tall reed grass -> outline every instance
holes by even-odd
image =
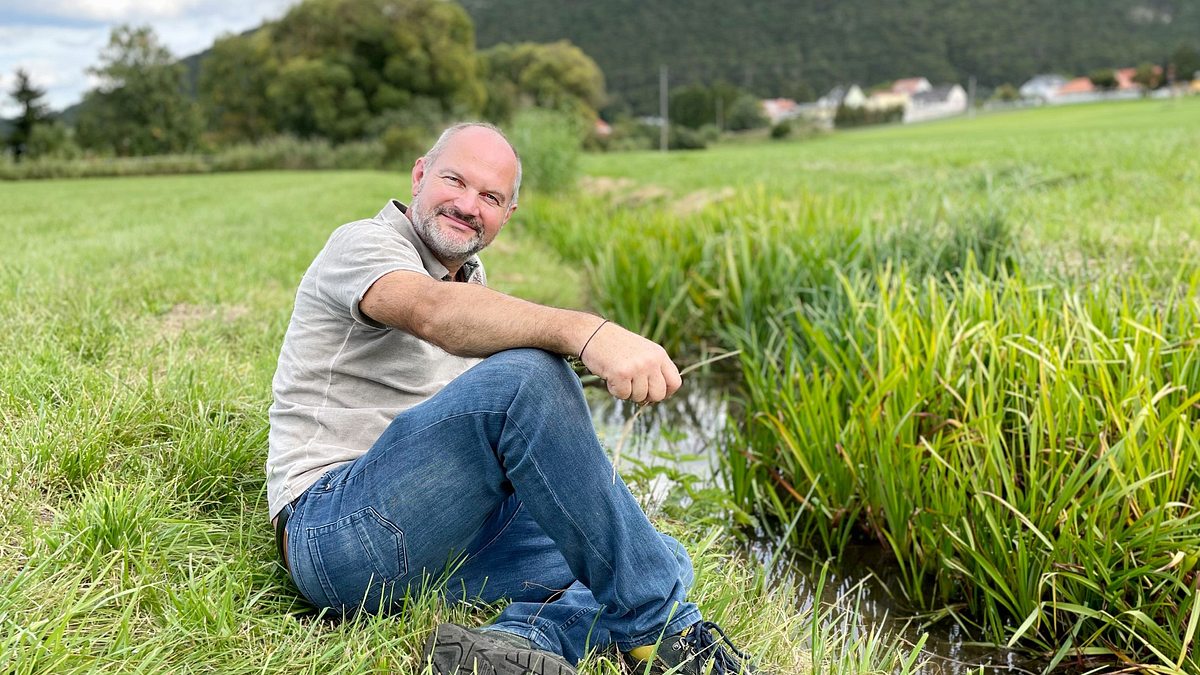
[[[1051,265],[1051,246],[1029,240],[1009,207],[983,190],[974,200],[896,198],[888,208],[866,210],[853,200],[802,194],[786,199],[749,190],[696,216],[676,214],[662,204],[607,212],[600,200],[544,209],[529,217],[540,238],[588,269],[593,303],[607,315],[658,340],[675,353],[741,349],[740,414],[724,443],[724,474],[735,503],[764,515],[766,522],[790,523],[793,543],[835,554],[854,539],[871,538],[892,550],[906,583],[900,591],[914,608],[952,617],[992,641],[1044,654],[1052,666],[1067,658],[1130,664],[1158,672],[1197,671],[1191,644],[1200,616],[1194,593],[1200,526],[1194,506],[1200,485],[1199,408],[1200,273],[1178,266],[1174,275],[1155,268],[1155,259],[1100,258],[1097,266],[1072,270]]]

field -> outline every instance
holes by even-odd
[[[375,173],[268,173],[38,182],[0,185],[2,255],[0,264],[0,464],[4,473],[0,506],[0,672],[419,672],[418,654],[425,635],[439,620],[483,623],[495,608],[448,608],[435,597],[417,598],[407,616],[345,625],[318,619],[298,598],[275,559],[263,483],[270,382],[298,278],[335,225],[372,214],[408,183],[405,177]],[[838,672],[856,672],[858,663],[897,664],[902,655],[873,633],[851,641],[827,633],[816,615],[796,615],[787,588],[768,589],[764,575],[736,561],[719,529],[663,522],[691,546],[702,581],[697,593],[708,614],[740,635],[745,646],[788,668],[813,659]],[[488,253],[494,286],[543,302],[571,306],[582,305],[581,274],[531,238],[517,232]],[[583,673],[616,673],[616,661],[600,655]]]
[[[1197,672],[1193,640],[1200,610],[1194,593],[1200,529],[1193,506],[1200,486],[1198,250],[1200,209],[1200,100],[1035,110],[903,128],[864,130],[805,141],[725,146],[694,154],[588,156],[579,193],[554,197],[529,194],[487,261],[494,286],[540,302],[591,308],[661,340],[684,362],[737,348],[738,416],[723,439],[724,479],[734,504],[803,547],[835,555],[849,540],[874,539],[891,550],[909,581],[901,592],[914,609],[950,616],[990,640],[1079,665],[1138,665],[1157,672]],[[262,482],[269,384],[296,282],[333,226],[377,211],[388,196],[407,197],[405,176],[330,171],[0,184],[0,317],[0,459],[5,472],[0,505],[0,670],[17,672],[120,671],[414,671],[422,635],[438,620],[481,621],[490,609],[447,609],[435,597],[415,598],[411,616],[339,625],[310,616],[275,565]],[[697,555],[702,608],[787,673],[811,659],[833,673],[902,668],[904,656],[878,636],[837,636],[812,615],[793,616],[785,588],[769,589],[760,572],[731,561],[723,532],[686,520],[671,524]],[[614,661],[599,656],[583,672],[619,673]]]

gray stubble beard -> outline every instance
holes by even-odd
[[[408,216],[417,234],[431,251],[443,262],[462,263],[483,249],[486,245],[483,240],[483,232],[478,230],[472,238],[464,242],[452,240],[443,233],[436,219],[439,214],[438,208],[429,213],[422,213],[419,196],[413,196],[408,211]]]

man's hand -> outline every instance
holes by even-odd
[[[609,393],[618,399],[634,401],[641,404],[659,402],[674,394],[681,386],[681,378],[677,368],[663,348],[657,344],[625,329],[616,324],[610,322],[602,325],[592,337],[583,354],[583,362],[589,371],[606,381]]]

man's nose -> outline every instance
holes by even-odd
[[[454,205],[462,212],[469,215],[479,216],[479,208],[478,201],[474,192],[467,188],[454,198]]]

